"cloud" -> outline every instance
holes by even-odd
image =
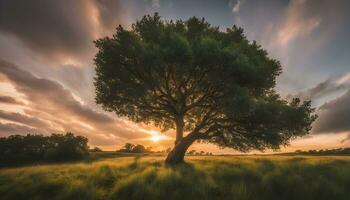
[[[95,144],[102,141],[102,144],[118,143],[127,139],[133,139],[145,137],[148,134],[134,124],[122,119],[114,118],[105,113],[98,112],[79,101],[78,97],[76,96],[57,82],[47,79],[37,77],[30,73],[20,69],[16,66],[10,63],[4,61],[0,61],[0,71],[16,89],[20,93],[25,96],[28,103],[24,111],[24,115],[17,113],[0,112],[0,117],[4,119],[9,120],[31,126],[35,128],[43,128],[48,132],[57,131],[61,132],[70,131],[74,132],[78,134],[83,134],[89,137],[91,143]],[[44,124],[48,121],[50,125]]]
[[[20,135],[33,134],[33,133],[38,134],[42,134],[44,133],[40,130],[26,126],[22,125],[20,125],[12,123],[1,123],[0,121],[0,137],[6,137],[10,135]]]
[[[78,114],[79,117],[83,119],[99,122],[103,122],[107,123],[112,121],[108,116],[104,114],[98,113],[84,106],[76,100],[72,94],[66,89],[62,87],[58,82],[52,81],[48,79],[35,77],[35,76],[28,72],[21,70],[15,66],[5,62],[0,62],[1,66],[0,69],[2,73],[6,75],[15,86],[18,91],[26,95],[29,101],[35,106],[39,106],[41,107],[45,105],[49,106],[54,105],[61,109],[71,114]],[[35,102],[42,102],[39,104],[33,103]]]
[[[304,36],[308,35],[313,31],[320,25],[321,21],[321,17],[316,15],[316,16],[309,15],[305,14],[308,13],[306,9],[306,0],[291,0],[288,6],[285,19],[282,22],[277,35],[277,40],[280,45],[283,46],[287,45],[290,41],[300,36]]]
[[[19,113],[15,113],[3,111],[0,110],[0,119],[3,119],[12,121],[24,124],[25,125],[31,126],[33,127],[48,128],[49,126],[50,125],[41,120],[34,117],[27,116]]]
[[[94,0],[77,0],[73,1],[69,0],[46,0],[28,1],[13,0],[9,1],[0,1],[0,32],[15,37],[27,47],[43,56],[49,60],[59,60],[63,62],[74,62],[83,58],[93,50],[93,45],[92,41],[98,37],[105,35],[108,31],[113,29],[117,25],[117,21],[121,22],[119,1],[103,0],[96,1]]]
[[[160,9],[160,0],[152,0],[152,8],[158,9],[159,7]]]
[[[19,101],[14,98],[9,96],[5,96],[1,95],[0,98],[0,103],[11,104],[15,104],[22,105],[23,103]]]
[[[234,5],[231,1],[230,3],[232,6],[232,12],[234,13],[238,13],[240,11],[241,7],[244,2],[244,0],[237,0],[237,1]]]
[[[293,55],[287,55],[292,51],[291,47],[297,46],[299,51],[303,50],[299,48],[316,49],[327,42],[337,31],[343,25],[344,21],[348,16],[345,16],[347,12],[345,8],[348,7],[348,1],[344,0],[340,0],[335,2],[324,0],[296,0],[284,1],[268,0],[262,1],[253,0],[244,2],[245,9],[240,9],[234,21],[244,28],[248,38],[256,40],[266,48],[275,56],[282,57],[286,60]],[[239,4],[236,0],[237,4],[231,4],[232,8]],[[241,1],[240,7],[243,6]]]
[[[303,100],[311,100],[314,106],[318,107],[317,111],[318,118],[313,125],[312,133],[317,134],[321,133],[326,134],[339,133],[350,132],[350,123],[348,123],[348,119],[350,119],[350,73],[343,75],[330,78],[318,84],[314,87],[307,90],[301,92],[295,95],[291,95],[287,98],[297,97]]]
[[[342,140],[341,139],[341,143],[347,143],[345,142],[350,141],[350,133],[348,133],[346,137]]]
[[[344,91],[345,91],[350,88],[350,73],[349,73],[342,76],[338,76],[336,77],[330,78],[318,84],[314,87],[305,91],[300,92],[296,95],[293,97],[297,97],[303,100],[318,100],[325,97],[330,96],[339,92]]]
[[[325,103],[319,108],[317,112],[319,116],[319,117],[314,124],[314,126],[312,132],[315,133],[335,133],[350,132],[350,125],[349,121],[350,117],[350,90],[348,90],[345,94],[331,101]]]

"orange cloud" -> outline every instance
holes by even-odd
[[[0,111],[0,118],[21,124],[21,128],[6,129],[6,124],[2,124],[3,129],[0,129],[0,134],[6,134],[12,131],[13,134],[26,134],[29,132],[18,132],[26,128],[32,133],[47,133],[55,131],[62,132],[71,131],[89,137],[91,144],[98,145],[105,145],[120,144],[129,139],[142,138],[146,137],[150,134],[145,133],[140,127],[123,119],[115,118],[106,113],[97,111],[88,106],[83,104],[77,100],[72,93],[57,82],[47,79],[37,77],[30,73],[20,69],[14,65],[1,60],[0,65],[0,73],[4,74],[8,80],[14,87],[18,93],[24,95],[28,103],[23,109],[23,113],[16,113]]]

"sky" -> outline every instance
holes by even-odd
[[[93,84],[94,70],[93,58],[97,51],[93,44],[94,39],[112,35],[119,24],[128,29],[138,19],[144,15],[158,12],[164,20],[177,19],[185,20],[192,16],[203,17],[211,24],[223,30],[234,25],[241,27],[249,40],[255,40],[267,50],[270,57],[280,60],[284,71],[278,78],[276,89],[284,98],[298,97],[304,100],[311,100],[319,117],[314,124],[310,135],[292,141],[290,146],[281,148],[283,152],[299,149],[341,148],[350,146],[350,71],[350,32],[350,1],[345,0],[170,0],[28,0],[0,0],[0,138],[15,134],[43,134],[71,132],[88,137],[90,146],[97,146],[107,150],[119,149],[126,142],[137,143],[152,147],[158,151],[173,145],[174,130],[162,134],[156,127],[137,124],[102,110],[94,101],[94,88]],[[193,149],[210,151],[216,153],[235,153],[228,149],[218,149],[212,145],[200,143],[193,145]]]

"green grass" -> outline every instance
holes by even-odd
[[[163,164],[164,157],[158,156],[122,156],[124,157],[106,158],[89,162],[61,164],[52,164],[0,169],[0,199],[5,200],[27,199],[25,200],[56,199],[88,200],[93,199],[138,199],[142,200],[153,199],[179,200],[184,199],[198,199],[202,200],[211,199],[262,199],[271,200],[276,199],[280,200],[297,199],[335,200],[339,199],[350,200],[350,157],[342,156],[258,156],[197,156],[187,157],[187,164],[180,165],[175,167],[168,167]]]

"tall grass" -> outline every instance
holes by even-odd
[[[287,200],[291,199],[344,200],[350,200],[350,157],[293,156],[230,156],[188,157],[188,163],[174,167],[168,167],[163,164],[163,157],[143,156],[145,157],[126,157],[112,158],[86,163],[79,163],[31,166],[15,168],[0,169],[0,199],[4,200],[31,199],[70,199],[74,200],[105,199],[143,199],[164,199],[168,200],[193,199],[235,199],[239,200],[260,199],[282,199]]]

